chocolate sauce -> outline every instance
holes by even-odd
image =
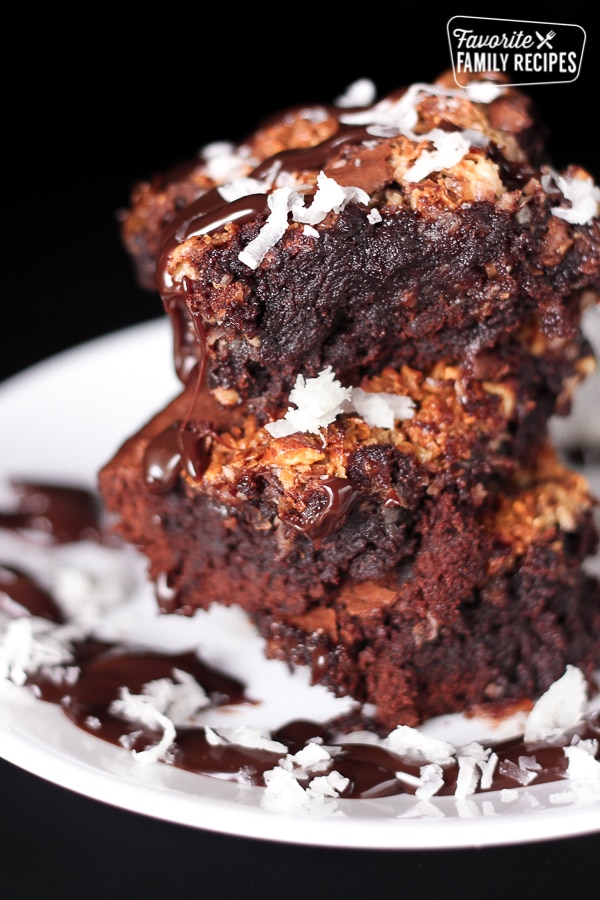
[[[139,695],[147,684],[162,679],[176,679],[179,672],[186,672],[202,687],[211,707],[231,707],[252,703],[242,682],[203,662],[193,651],[171,653],[134,645],[101,640],[93,637],[74,641],[71,647],[72,659],[65,665],[63,678],[57,677],[57,669],[42,669],[28,676],[26,685],[42,701],[57,704],[77,727],[114,745],[137,751],[147,750],[159,742],[163,734],[145,725],[124,718],[114,711],[113,705],[126,687],[131,694]],[[315,739],[333,750],[329,770],[335,770],[349,780],[340,797],[351,799],[371,799],[415,792],[422,764],[396,754],[380,744],[345,741],[339,734],[340,722],[319,724],[306,720],[292,720],[271,734],[271,739],[282,744],[285,750],[251,748],[224,740],[221,744],[208,739],[205,728],[193,725],[179,727],[165,763],[195,773],[243,784],[265,786],[265,773],[275,767],[286,753],[294,754]],[[600,716],[598,712],[553,744],[528,745],[522,737],[487,745],[498,755],[498,763],[488,786],[475,788],[478,793],[521,786],[523,775],[532,774],[531,784],[560,781],[565,778],[568,760],[563,750],[574,738],[600,740]],[[58,624],[64,622],[57,600],[24,571],[7,565],[0,567],[0,608],[10,616],[33,615]],[[81,491],[53,486],[52,497],[59,497],[64,522],[81,524]],[[332,479],[325,485],[329,495],[328,510],[335,509],[335,515],[346,514],[352,501],[345,480]],[[443,785],[435,796],[450,796],[455,793],[459,770],[456,760],[442,767]],[[66,529],[58,528],[60,518],[51,517],[58,535],[88,534],[88,526]],[[317,516],[312,523],[318,534],[325,535],[330,525]],[[47,525],[39,518],[27,519],[28,527],[47,529]]]
[[[199,362],[198,354],[204,354],[204,344],[198,347],[196,343],[197,333],[186,306],[178,304],[175,296],[169,295],[165,300],[165,309],[171,324],[173,339],[173,358],[176,375],[183,384],[188,384]]]
[[[266,191],[273,178],[283,172],[289,172],[322,169],[342,146],[361,142],[372,137],[365,126],[347,126],[340,122],[338,117],[336,134],[314,146],[280,151],[262,162],[251,171],[248,177],[265,183],[265,193],[250,194],[231,201],[224,201],[218,186],[210,188],[178,212],[166,226],[162,235],[156,270],[156,284],[164,306],[174,326],[176,371],[185,383],[189,373],[189,356],[180,352],[184,346],[181,320],[174,311],[182,300],[184,305],[189,292],[185,279],[174,281],[169,271],[170,262],[177,246],[192,237],[208,234],[233,222],[240,225],[253,220],[258,216],[267,216],[269,211]],[[331,106],[329,114],[339,116],[340,111]]]
[[[99,541],[101,534],[101,504],[99,499],[93,492],[78,487],[21,480],[13,480],[11,486],[17,494],[18,505],[14,511],[0,511],[0,528],[18,531],[31,530],[42,532],[55,543],[60,544],[86,540]]]
[[[185,295],[186,291],[183,281],[173,281],[168,269],[173,252],[179,244],[192,237],[207,234],[233,221],[240,223],[253,219],[257,214],[268,213],[267,194],[256,194],[245,196],[226,203],[217,189],[213,187],[179,212],[167,226],[162,236],[161,248],[156,269],[157,287],[165,305],[169,304],[172,299]]]
[[[58,624],[63,623],[64,618],[60,609],[50,592],[45,589],[34,576],[17,567],[0,564],[0,610],[12,616],[28,614],[47,619]]]
[[[110,710],[124,686],[133,694],[139,694],[146,683],[170,677],[176,669],[191,674],[209,697],[213,707],[249,703],[243,684],[204,664],[192,653],[169,654],[139,648],[89,642],[83,642],[75,647],[73,665],[79,667],[80,673],[75,684],[61,684],[44,674],[29,677],[28,684],[41,700],[60,704],[67,717],[80,728],[110,743],[138,751],[146,750],[157,744],[161,736],[159,732],[122,718]],[[379,745],[352,741],[345,743],[329,725],[293,720],[270,736],[287,747],[285,752],[254,748],[226,742],[218,744],[208,741],[204,727],[178,727],[176,740],[169,753],[169,764],[191,772],[256,786],[265,786],[265,772],[275,767],[286,753],[294,753],[316,738],[334,749],[330,766],[349,781],[341,796],[350,799],[370,799],[414,792],[420,775],[420,766]],[[535,769],[535,784],[557,781],[566,776],[567,760],[562,748],[569,742],[566,736],[563,743],[551,746],[529,746],[520,738],[492,745],[500,760],[487,791],[518,787],[520,783],[511,772],[524,773],[519,761],[525,756]],[[457,762],[443,767],[444,783],[436,796],[449,796],[455,793],[458,775]],[[600,723],[590,719],[576,731],[581,739],[600,737]]]
[[[359,495],[347,478],[331,477],[322,482],[318,491],[315,491],[316,501],[310,504],[302,515],[294,511],[287,514],[282,520],[284,525],[296,532],[308,536],[318,548],[321,541],[332,534],[343,525]]]
[[[560,448],[561,453],[569,464],[577,468],[600,466],[600,447],[595,445],[588,445],[580,443],[578,444],[573,444]]]
[[[173,489],[183,468],[193,480],[200,480],[210,462],[210,449],[212,441],[216,436],[212,426],[206,422],[193,421],[184,423],[178,421],[173,423],[152,438],[145,449],[142,466],[144,482],[148,489],[155,493],[166,493]]]

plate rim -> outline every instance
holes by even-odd
[[[200,789],[202,813],[197,821],[192,812],[199,809],[198,795],[176,790],[166,807],[152,802],[156,791],[136,781],[124,782],[122,775],[104,771],[84,760],[66,756],[53,746],[31,743],[31,739],[0,719],[0,757],[24,771],[93,800],[163,821],[240,837],[251,837],[274,842],[327,847],[362,849],[450,849],[514,845],[589,834],[600,831],[600,797],[588,806],[559,805],[532,815],[507,811],[501,816],[476,816],[472,818],[345,818],[281,812],[210,797]],[[110,351],[143,353],[155,340],[166,350],[170,336],[168,323],[162,316],[90,339],[38,362],[0,383],[0,416],[9,397],[22,393],[34,395],[41,379],[60,378],[83,360],[90,364]],[[2,683],[0,693],[0,712],[6,703],[17,709],[24,703],[23,689]],[[68,730],[84,735],[59,709],[46,704],[48,714]],[[129,759],[128,752],[91,736],[102,746],[102,754],[116,760]],[[185,773],[188,777],[212,784],[208,795],[215,792],[214,777]],[[107,786],[118,788],[115,796],[107,796]],[[345,800],[342,804],[366,802],[362,800]],[[164,360],[165,370],[170,369],[170,360]],[[231,821],[232,803],[237,815]],[[34,704],[44,703],[30,695]],[[12,688],[19,692],[11,699]],[[157,792],[165,799],[165,790]]]

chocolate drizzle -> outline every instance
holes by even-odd
[[[144,481],[147,488],[155,493],[165,493],[173,489],[182,469],[194,480],[200,480],[210,463],[210,449],[212,441],[216,436],[212,426],[206,422],[191,421],[186,423],[175,422],[152,438],[145,449],[142,466]]]
[[[342,146],[363,141],[372,137],[366,127],[345,126],[338,120],[338,130],[332,137],[312,147],[284,150],[266,159],[251,171],[247,177],[265,183],[265,192],[247,195],[228,202],[223,199],[218,186],[209,189],[175,215],[162,234],[156,272],[157,287],[165,305],[169,305],[174,294],[186,294],[180,282],[174,281],[169,271],[169,266],[177,246],[192,237],[208,234],[233,222],[240,225],[259,216],[268,214],[267,191],[274,177],[283,172],[314,170],[323,169]]]
[[[184,275],[180,280],[173,277],[170,270],[175,250],[182,243],[191,238],[209,234],[234,222],[239,226],[258,217],[266,218],[269,212],[267,192],[274,178],[283,172],[290,172],[322,169],[344,145],[361,142],[372,137],[366,127],[347,126],[339,121],[340,110],[328,106],[329,115],[337,118],[337,130],[335,134],[315,146],[281,151],[261,162],[247,176],[265,185],[265,192],[246,195],[231,201],[224,201],[218,186],[208,189],[176,214],[163,230],[156,268],[156,284],[165,309],[171,320],[175,344],[174,353],[176,374],[186,384],[195,365],[193,357],[193,331],[184,320],[185,313],[179,310],[185,309],[193,322],[205,368],[206,344],[204,335],[197,332],[202,327],[198,317],[189,311],[187,300],[189,296],[189,283]],[[202,384],[204,373],[196,375],[198,384]]]
[[[291,511],[282,518],[284,526],[311,539],[317,548],[323,540],[331,535],[344,524],[358,496],[357,492],[348,479],[337,477],[332,477],[324,480],[319,487],[312,495],[305,511],[301,514],[295,511]]]
[[[12,616],[30,614],[60,624],[64,622],[64,618],[60,609],[51,593],[42,586],[33,575],[19,568],[0,563],[0,610]]]
[[[57,704],[75,725],[100,739],[129,750],[141,751],[154,747],[163,737],[156,729],[122,717],[112,709],[125,687],[132,694],[140,694],[149,682],[172,678],[178,671],[190,674],[204,690],[210,707],[233,707],[252,703],[244,683],[205,663],[192,651],[169,653],[143,647],[96,639],[92,636],[71,643],[72,658],[63,670],[64,677],[59,677],[62,667],[43,668],[27,676],[26,685],[42,701]],[[198,774],[250,785],[265,786],[265,773],[275,767],[286,754],[294,754],[314,740],[331,748],[330,768],[349,780],[340,795],[343,799],[371,799],[416,793],[424,761],[403,757],[380,744],[346,741],[340,734],[340,721],[322,724],[305,720],[293,720],[271,733],[270,738],[284,746],[282,750],[244,746],[224,739],[216,744],[201,725],[178,726],[175,741],[165,759],[167,764]],[[598,711],[552,744],[527,744],[521,736],[488,745],[498,755],[498,763],[487,786],[474,789],[480,793],[522,786],[524,774],[534,784],[566,780],[568,759],[563,749],[578,740],[595,740],[595,758],[599,759],[600,715]],[[0,609],[10,617],[35,616],[59,624],[64,620],[57,600],[24,571],[4,565],[0,569]],[[62,517],[51,518],[57,534],[81,541],[86,528],[61,528],[61,521],[72,524],[79,519],[81,495],[79,490],[52,488],[61,498]],[[452,796],[456,791],[459,769],[456,759],[441,767],[443,784],[435,796]],[[336,480],[326,485],[330,506],[347,512],[351,494],[345,494]],[[328,533],[324,518],[316,517],[312,524],[321,536]],[[7,513],[0,524],[12,528],[12,519]]]
[[[80,540],[99,540],[101,533],[101,505],[98,497],[87,489],[63,485],[21,480],[13,480],[10,485],[17,494],[18,504],[16,510],[0,511],[0,527],[17,531],[32,530],[42,533],[55,543],[68,543]]]

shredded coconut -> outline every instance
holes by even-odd
[[[253,166],[254,161],[249,157],[245,160],[232,143],[227,141],[215,141],[204,146],[199,153],[200,159],[204,162],[204,166],[207,176],[217,183],[228,182],[244,176],[246,171]]]
[[[208,704],[208,699],[203,689],[190,674],[182,670],[175,668],[172,673],[172,679],[158,679],[143,685],[141,694],[132,694],[127,687],[120,688],[118,699],[111,704],[110,712],[132,722],[138,722],[153,730],[160,731],[162,735],[157,744],[142,751],[132,751],[137,761],[143,763],[154,763],[162,760],[169,761],[169,752],[176,737],[176,726],[185,725],[194,713]]]
[[[340,796],[349,784],[349,779],[341,775],[338,771],[334,770],[325,775],[318,775],[312,778],[305,787],[299,782],[302,772],[293,771],[282,764],[264,772],[265,788],[262,805],[282,811],[291,812],[302,810],[309,812],[313,809],[320,812],[336,812],[338,807],[329,805]]]
[[[255,194],[265,194],[269,185],[263,181],[249,177],[239,177],[221,185],[219,185],[217,189],[222,198],[227,202],[232,202],[243,197]]]
[[[132,753],[137,762],[147,764],[157,762],[161,760],[167,761],[169,757],[169,751],[176,738],[176,731],[175,726],[171,720],[157,708],[154,698],[144,694],[133,695],[126,686],[119,689],[119,698],[111,703],[110,712],[132,722],[138,722],[153,730],[160,731],[162,735],[157,744],[142,751],[132,749]],[[128,746],[124,742],[122,746]]]
[[[215,746],[227,744],[232,744],[253,749],[259,749],[274,753],[287,754],[287,747],[281,743],[265,736],[257,729],[249,726],[238,726],[230,729],[221,729],[217,732],[211,729],[205,727],[205,732],[208,742]]]
[[[478,81],[467,84],[464,89],[469,99],[473,102],[486,104],[490,103],[498,97],[505,91],[505,87],[494,82],[488,81]]]
[[[365,421],[369,426],[392,429],[396,420],[401,419],[409,419],[414,416],[415,406],[411,398],[407,396],[384,392],[367,392],[359,388],[351,388],[350,405]]]
[[[525,723],[524,738],[527,743],[543,742],[555,739],[569,729],[576,726],[584,717],[587,700],[587,687],[585,677],[580,669],[569,664],[562,677],[552,684],[538,700],[529,714]]]
[[[311,780],[306,790],[308,796],[317,799],[326,798],[337,798],[345,789],[349,783],[349,779],[343,776],[334,769],[329,774],[317,776]]]
[[[435,149],[431,151],[427,150],[422,151],[416,161],[405,173],[402,179],[406,182],[419,182],[433,172],[451,168],[459,163],[470,149],[470,142],[460,131],[446,132],[440,129],[434,129],[425,136],[434,144]]]
[[[315,742],[309,742],[306,746],[296,753],[288,757],[289,761],[295,766],[305,771],[311,771],[315,772],[324,771],[331,765],[332,755],[328,749]]]
[[[348,108],[362,106],[362,107],[369,106],[375,102],[377,92],[375,83],[370,78],[362,78],[356,80],[347,87],[343,94],[337,97],[334,102],[338,107]]]
[[[268,423],[265,427],[273,437],[277,438],[300,432],[319,433],[320,428],[325,427],[344,411],[344,405],[351,395],[351,390],[342,386],[329,366],[314,378],[307,378],[299,374],[289,396],[290,402],[295,405],[289,407],[283,419]]]
[[[452,98],[466,95],[477,102],[490,103],[501,90],[499,86],[483,82],[465,89],[453,89],[419,82],[410,86],[398,100],[385,99],[370,106],[375,96],[375,86],[370,79],[358,79],[336,102],[342,107],[359,105],[366,108],[340,115],[340,123],[364,125],[375,137],[400,133],[417,142],[429,140],[434,144],[434,150],[423,150],[414,164],[405,174],[405,181],[418,182],[432,172],[454,167],[469,150],[471,142],[480,147],[485,138],[471,130],[447,132],[434,128],[427,134],[416,135],[414,129],[418,122],[417,103],[421,95],[434,95]],[[311,226],[321,223],[329,212],[341,212],[350,200],[368,206],[370,196],[363,190],[354,186],[343,187],[321,171],[317,179],[317,190],[309,207],[305,206],[303,195],[290,184],[278,186],[268,197],[270,215],[259,233],[239,254],[239,260],[252,269],[256,269],[264,259],[266,254],[286,233],[290,212],[293,221]],[[230,182],[219,187],[219,191],[225,200],[230,201],[251,193],[265,193],[274,182],[277,174],[275,170],[262,182],[246,177],[244,168]],[[217,152],[207,158],[210,163],[228,158],[229,145],[215,144]],[[370,210],[370,223],[381,221]]]
[[[160,712],[168,716],[175,726],[181,726],[189,723],[195,713],[209,705],[210,701],[203,688],[189,672],[175,668],[172,672],[172,678],[157,679],[144,685],[142,689],[143,694],[149,697]]]
[[[562,749],[568,760],[568,764],[566,773],[569,778],[573,780],[600,780],[600,761],[594,757],[598,751],[598,741],[591,739],[586,739]]]
[[[276,188],[267,198],[270,214],[260,232],[245,248],[239,255],[239,260],[254,270],[259,266],[269,249],[275,245],[286,232],[288,225],[288,216],[290,212],[293,221],[310,226],[314,226],[322,221],[330,212],[341,212],[351,200],[368,206],[369,198],[367,193],[359,188],[351,186],[343,187],[333,179],[321,172],[317,179],[317,188],[311,204],[307,208],[303,195],[289,185]]]
[[[344,187],[338,184],[335,180],[321,171],[317,178],[317,188],[310,206],[306,207],[302,197],[299,193],[292,197],[291,209],[293,221],[314,226],[324,220],[329,212],[341,212],[351,200],[368,206],[370,196],[363,190],[357,187],[350,186]]]
[[[97,574],[69,565],[61,565],[55,571],[52,580],[52,592],[57,599],[62,610],[67,613],[69,619],[75,622],[92,624],[99,619],[101,615],[125,600],[133,590],[134,582],[130,569],[107,566],[106,571]]]
[[[344,388],[337,379],[330,365],[314,378],[307,378],[298,374],[294,387],[290,393],[289,400],[293,405],[289,407],[283,418],[266,424],[265,428],[274,438],[278,438],[301,432],[316,433],[334,421],[337,416],[344,412],[356,411],[372,427],[393,428],[396,419],[413,418],[415,408],[412,399],[406,396],[382,392],[366,392],[359,388]]]
[[[299,810],[307,807],[309,800],[304,789],[293,774],[280,766],[264,772],[265,788],[263,803],[274,808],[289,811]]]
[[[429,763],[436,763],[442,765],[451,763],[454,759],[455,749],[453,745],[445,741],[427,736],[414,727],[400,725],[387,735],[384,743],[389,751],[417,762],[425,761]]]
[[[9,621],[0,638],[0,677],[9,680],[18,685],[25,685],[28,676],[42,670],[51,677],[54,670],[54,678],[57,682],[73,680],[73,672],[69,672],[67,664],[73,662],[72,641],[83,636],[78,628],[71,625],[57,625],[41,617],[23,616]]]
[[[267,203],[270,210],[270,214],[257,236],[253,239],[239,255],[239,260],[255,270],[261,263],[269,249],[277,243],[284,235],[288,226],[288,213],[290,209],[291,199],[297,195],[290,186],[276,188],[267,198]]]
[[[570,202],[571,207],[556,207],[551,210],[552,214],[572,224],[586,224],[599,214],[600,204],[600,189],[590,177],[586,178],[570,177],[553,172],[552,176],[558,188],[566,200]]]
[[[444,786],[444,776],[442,767],[437,764],[426,764],[420,768],[420,780],[415,792],[416,796],[423,800],[427,800],[436,794]]]
[[[537,772],[520,764],[520,759],[518,764],[510,760],[502,760],[499,764],[499,773],[513,780],[522,786],[526,786],[533,782],[537,776]]]
[[[489,776],[488,766],[491,754],[491,748],[484,748],[479,742],[472,742],[459,749],[457,754],[458,772],[455,793],[456,798],[464,798],[474,793],[483,775]]]

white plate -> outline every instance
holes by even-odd
[[[376,800],[340,800],[321,812],[284,813],[264,806],[264,790],[185,772],[163,764],[142,765],[127,751],[97,739],[71,724],[58,707],[38,701],[24,689],[5,681],[0,684],[0,755],[32,773],[80,794],[138,813],[184,825],[234,835],[321,846],[365,848],[446,848],[513,844],[588,833],[600,829],[600,783],[539,785],[508,792],[479,794],[460,801],[448,796],[423,803],[408,795]],[[0,390],[0,482],[16,477],[94,485],[97,471],[119,444],[179,389],[172,371],[168,321],[160,319],[89,343],[39,365],[6,382]],[[104,618],[101,633],[121,639],[131,638],[169,649],[199,647],[202,658],[243,679],[259,705],[211,715],[228,717],[225,724],[250,724],[270,731],[291,718],[324,719],[347,708],[347,703],[308,685],[304,671],[291,675],[283,664],[263,659],[260,641],[240,612],[220,609],[191,618],[158,616],[152,592],[144,579],[144,563],[133,551],[124,555],[92,549],[55,548],[52,562],[68,559],[73,552],[90,553],[89,566],[131,565],[136,580],[130,601]],[[427,724],[423,730],[454,743],[505,737],[520,725],[515,720],[495,729],[480,721],[450,715]],[[598,381],[593,377],[582,391],[569,425],[559,424],[560,440],[596,428],[600,417],[590,416],[590,404],[598,406]],[[22,552],[13,535],[0,533],[0,561]],[[30,563],[48,563],[47,549],[31,547],[26,551]],[[590,325],[598,333],[598,316]]]

